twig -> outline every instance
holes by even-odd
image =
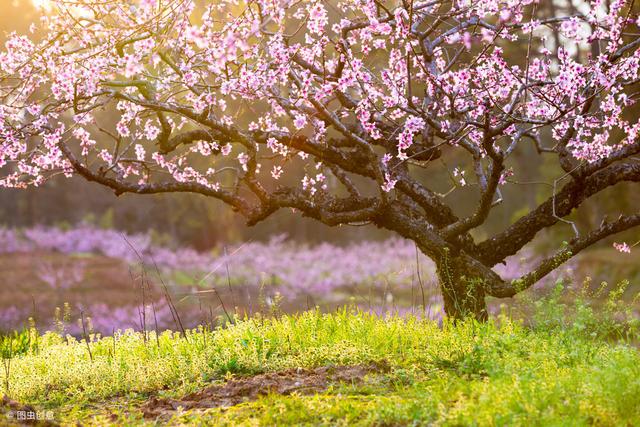
[[[223,310],[228,319],[231,324],[235,324],[235,322],[234,320],[229,314],[224,303],[224,302],[214,286],[212,288],[214,294],[217,296]]]
[[[419,251],[417,245],[418,244],[414,244],[415,248],[416,260],[416,271],[419,285],[420,285],[422,301],[423,312],[427,311],[426,310],[426,301],[425,297],[424,286],[421,275],[419,261]]]
[[[159,335],[158,323],[157,319],[157,315],[156,311],[155,304],[153,301],[151,304],[153,312],[154,318],[154,323],[155,335],[156,339],[157,347],[160,348]]]
[[[157,277],[160,281],[163,288],[165,300],[169,306],[172,316],[176,325],[180,330],[184,338],[188,341],[187,335],[178,312],[169,293],[168,288],[166,284],[163,279],[158,266],[152,256],[151,259],[156,272]],[[139,252],[129,241],[123,233],[122,235],[123,238],[128,245],[134,252],[140,261],[141,266],[144,270],[145,266],[144,260]]]
[[[224,248],[225,261],[225,265],[228,289],[231,294],[231,297],[234,308],[237,307],[237,303],[235,300],[235,298],[233,290],[231,286],[230,272],[229,268],[228,259],[228,255],[226,245]]]
[[[83,332],[83,337],[85,341],[91,361],[93,362],[93,357],[89,342],[89,338],[90,338],[87,334],[85,323],[84,312],[82,309],[81,314],[81,320]]]
[[[13,355],[13,335],[9,334],[8,337],[9,344],[8,345],[8,353],[5,354],[4,349],[3,350],[2,358],[5,374],[5,385],[6,395],[10,395],[10,379],[11,363]],[[3,341],[3,348],[6,342],[6,337]]]

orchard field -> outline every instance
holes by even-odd
[[[360,242],[345,245],[327,244],[300,244],[280,234],[265,242],[248,242],[199,251],[177,244],[168,237],[150,233],[131,234],[86,224],[71,228],[42,227],[0,230],[0,270],[5,283],[0,292],[0,329],[7,331],[26,326],[30,317],[42,329],[53,329],[62,317],[67,317],[65,332],[78,335],[83,327],[77,323],[83,314],[90,324],[89,331],[106,335],[118,330],[133,329],[179,329],[178,316],[184,327],[216,323],[230,314],[242,316],[268,312],[294,313],[317,308],[327,313],[350,303],[371,314],[409,314],[441,321],[444,313],[433,262],[417,252],[413,242],[399,239]],[[517,299],[509,301],[494,300],[489,303],[492,313],[499,313],[500,307],[523,311],[535,295],[545,295],[561,280],[572,290],[586,286],[593,290],[599,288],[614,272],[630,281],[625,297],[634,308],[640,269],[637,253],[616,256],[616,250],[603,248],[589,252],[580,262],[572,262]],[[514,257],[498,269],[504,277],[515,278],[518,272],[537,261],[535,254],[531,253],[524,257]],[[603,303],[603,297],[589,299],[596,307]],[[612,291],[614,284],[604,285],[603,291]],[[146,321],[141,325],[141,312]]]
[[[0,27],[0,426],[637,426],[640,418],[640,1],[622,0],[1,0]]]
[[[492,320],[484,325],[471,320],[456,324],[444,319],[432,263],[416,254],[414,244],[401,240],[364,243],[343,247],[332,245],[301,245],[279,237],[265,243],[251,243],[203,252],[168,244],[167,240],[145,234],[132,235],[86,225],[71,229],[41,228],[2,231],[2,278],[19,286],[6,286],[1,293],[3,369],[0,373],[3,415],[16,419],[31,412],[49,424],[116,425],[630,425],[640,422],[639,324],[635,290],[629,282],[605,284],[586,279],[579,263],[508,304],[491,302]],[[637,274],[635,261],[617,264],[630,275]],[[593,251],[588,259],[611,255],[611,251]],[[504,269],[517,271],[522,260],[515,260]],[[387,264],[374,262],[383,250]]]
[[[3,400],[3,411],[11,417],[32,411],[52,417],[48,424],[81,425],[566,425],[636,425],[640,420],[639,356],[636,345],[638,322],[623,325],[603,316],[598,316],[581,300],[570,314],[556,299],[546,300],[546,313],[537,313],[535,325],[527,327],[502,315],[483,325],[471,320],[453,325],[410,316],[377,316],[348,307],[325,315],[317,311],[275,317],[258,315],[212,329],[203,327],[185,332],[144,333],[131,330],[106,337],[90,335],[77,339],[50,333],[40,336],[34,329],[13,337],[14,354],[8,379],[4,377],[4,386],[13,398]]]

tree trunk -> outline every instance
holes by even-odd
[[[485,283],[487,278],[483,277],[469,260],[468,257],[459,256],[455,257],[449,256],[449,252],[445,250],[445,255],[436,261],[437,272],[444,301],[444,310],[447,315],[455,320],[472,317],[480,321],[486,321],[488,317],[487,308],[485,298]]]

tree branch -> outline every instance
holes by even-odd
[[[583,237],[574,239],[568,243],[565,247],[550,257],[544,260],[531,272],[507,284],[500,286],[489,287],[488,292],[491,296],[502,298],[511,297],[524,290],[527,289],[581,251],[586,248],[605,238],[640,225],[640,213],[632,215],[622,216],[616,221],[605,223],[595,230]]]
[[[559,219],[570,214],[572,210],[580,206],[586,199],[603,190],[618,183],[626,181],[640,182],[640,164],[632,164],[625,163],[609,166],[604,169],[594,173],[583,180],[579,181],[572,180],[561,189],[557,194],[553,195],[535,209],[528,214],[522,217],[504,231],[478,245],[481,260],[492,266],[502,261],[507,257],[516,253],[527,243],[531,241],[538,232],[557,223]]]

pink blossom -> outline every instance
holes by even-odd
[[[144,161],[145,159],[146,150],[144,148],[141,144],[136,144],[135,149],[136,157],[138,161]]]
[[[271,173],[272,177],[277,180],[280,178],[283,172],[283,168],[280,166],[275,165],[272,170]]]
[[[625,242],[619,243],[614,242],[613,245],[614,248],[618,251],[622,253],[631,253],[631,249],[629,245]]]
[[[124,71],[125,77],[130,78],[141,72],[144,69],[139,59],[136,55],[130,54],[124,57],[125,64]]]
[[[324,33],[324,29],[328,22],[328,15],[326,10],[324,6],[320,1],[316,3],[312,4],[309,10],[309,20],[308,25],[309,31],[313,34],[317,35],[321,35]]]
[[[152,141],[156,139],[160,132],[160,129],[156,126],[150,121],[147,121],[144,130],[146,139]]]
[[[294,126],[299,130],[303,128],[304,128],[307,123],[306,115],[298,113],[295,113],[295,115]]]
[[[397,179],[393,179],[389,173],[387,173],[389,172],[385,173],[385,181],[383,185],[382,186],[382,190],[386,192],[390,192],[395,186],[397,182]]]

